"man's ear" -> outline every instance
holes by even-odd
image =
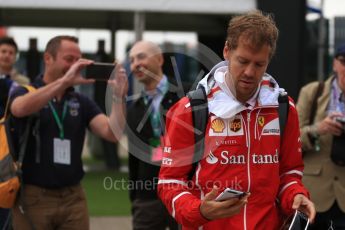
[[[160,55],[157,55],[158,63],[159,61],[160,66],[163,66],[164,62],[164,58],[162,54],[158,54]]]
[[[53,59],[52,55],[46,52],[44,52],[43,59],[44,59],[44,63],[47,64],[51,63],[52,59]]]
[[[223,49],[223,57],[226,61],[227,60],[229,59],[230,49],[228,45],[226,44],[228,43],[226,43]]]

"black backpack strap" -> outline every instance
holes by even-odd
[[[14,159],[15,159],[18,164],[22,164],[25,154],[28,141],[30,133],[30,131],[34,122],[34,118],[32,115],[27,118],[27,120],[23,134],[19,137],[18,150],[15,146],[14,142],[15,142],[12,136],[12,125],[11,116],[10,114],[5,122],[5,127],[8,143],[10,153]]]
[[[282,136],[283,136],[287,121],[288,117],[289,109],[289,102],[288,95],[285,91],[284,93],[280,94],[278,98],[279,105],[278,108],[279,120],[280,132],[281,140],[283,139]]]
[[[206,129],[208,118],[208,109],[207,96],[204,87],[200,87],[195,90],[188,93],[187,95],[190,100],[190,103],[192,111],[192,115],[194,131],[195,145],[193,157],[193,166],[191,171],[187,179],[192,179],[197,167],[198,162],[202,159],[204,150],[204,140]]]
[[[19,146],[20,146],[19,151],[18,159],[17,162],[21,165],[24,159],[25,154],[28,141],[32,124],[33,122],[34,117],[33,116],[29,116],[28,119],[23,135],[21,136]]]
[[[13,159],[17,159],[16,149],[15,148],[14,141],[12,136],[12,132],[10,122],[11,116],[9,115],[4,122],[6,134],[8,147],[9,147],[9,152]]]
[[[36,163],[40,163],[41,151],[41,146],[40,131],[40,120],[39,113],[38,113],[34,115],[35,117],[35,119],[32,126],[32,134],[34,137],[36,145],[35,161]]]

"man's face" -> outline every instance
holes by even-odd
[[[342,91],[345,92],[345,55],[343,56],[338,56],[338,57],[334,59],[333,64],[333,69],[335,73],[336,71],[338,78],[338,83]]]
[[[137,79],[144,84],[148,84],[156,79],[161,71],[161,68],[163,63],[163,59],[161,54],[155,54],[150,47],[149,43],[141,42],[137,42],[132,48],[129,55],[130,61],[130,67],[132,72]]]
[[[61,43],[60,47],[57,51],[55,58],[52,56],[48,54],[46,64],[47,68],[49,68],[49,73],[55,77],[55,78],[59,78],[63,76],[69,69],[73,64],[81,58],[81,52],[79,47],[77,43],[67,40],[62,40]]]
[[[16,60],[16,51],[15,47],[12,46],[7,44],[4,44],[0,46],[0,68],[4,70],[11,70]]]
[[[229,46],[226,44],[223,51],[224,58],[229,61],[229,66],[227,78],[227,82],[229,86],[236,95],[234,96],[241,102],[245,102],[252,97],[261,81],[269,63],[270,57],[270,53],[271,49],[267,44],[257,49],[254,49],[250,46],[243,42],[243,39],[239,38],[239,43],[236,49],[230,50]]]

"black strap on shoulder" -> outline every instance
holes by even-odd
[[[7,142],[9,148],[9,152],[11,156],[15,159],[17,159],[16,150],[14,145],[14,141],[12,136],[12,132],[10,124],[10,115],[9,115],[4,122],[5,130],[6,134]]]
[[[33,116],[29,116],[28,119],[24,132],[21,138],[20,137],[20,142],[19,144],[20,146],[18,158],[17,162],[21,165],[24,159],[25,154],[28,141],[30,132],[31,126],[33,122]]]
[[[323,91],[324,87],[324,82],[322,81],[320,81],[317,88],[315,95],[312,102],[309,118],[309,125],[313,124],[314,122],[315,117],[317,108],[317,100],[321,95]]]
[[[34,115],[35,119],[32,126],[32,135],[34,136],[36,145],[35,161],[37,164],[40,163],[41,150],[41,146],[40,131],[40,120],[39,113],[38,113]]]
[[[204,87],[199,87],[199,88],[188,93],[187,96],[190,100],[190,106],[191,104],[193,123],[194,131],[195,145],[193,159],[193,167],[187,179],[192,179],[196,169],[198,162],[202,159],[204,150],[204,140],[206,129],[208,117],[208,109],[207,96]]]
[[[27,122],[25,126],[25,129],[22,135],[20,136],[18,145],[19,147],[18,149],[14,147],[14,141],[12,137],[11,122],[10,120],[11,114],[6,121],[5,124],[6,133],[9,147],[10,153],[19,165],[21,166],[22,162],[23,162],[30,133],[31,128],[34,121],[34,117],[33,116],[29,116]],[[21,169],[20,166],[17,170],[17,173],[20,177],[21,173]]]
[[[278,98],[279,105],[278,108],[279,119],[280,131],[280,136],[282,137],[285,129],[288,117],[289,109],[289,103],[288,94],[286,93],[282,94],[280,94]],[[281,138],[282,141],[283,138]]]
[[[37,118],[39,113],[38,113],[28,116],[23,134],[22,133],[19,137],[19,144],[18,142],[19,149],[15,148],[14,141],[12,137],[12,115],[9,110],[7,107],[6,111],[5,123],[5,127],[10,153],[14,159],[16,159],[17,163],[21,165],[23,161],[25,154],[31,128],[34,122],[36,122],[39,120],[35,118]],[[32,86],[28,85],[22,85],[21,87],[25,88],[28,92],[31,92],[36,90],[37,89]],[[10,106],[10,98],[8,98],[6,107]]]

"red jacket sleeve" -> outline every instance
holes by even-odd
[[[301,181],[303,175],[303,171],[304,167],[302,158],[300,136],[298,117],[296,109],[293,100],[289,97],[289,113],[288,118],[284,132],[282,138],[283,138],[282,142],[280,158],[280,178],[279,199],[281,204],[282,210],[284,214],[289,215],[293,213],[292,205],[294,198],[297,194],[302,194],[309,198],[309,193],[303,185]]]
[[[194,152],[194,136],[191,109],[189,105],[189,99],[184,97],[169,110],[166,117],[166,132],[164,138],[164,149],[162,164],[159,176],[158,187],[158,194],[172,216],[182,225],[188,227],[197,227],[202,225],[208,221],[200,214],[200,208],[201,200],[194,195],[192,191],[195,189],[187,185],[188,181],[188,176],[192,168],[192,159]]]

